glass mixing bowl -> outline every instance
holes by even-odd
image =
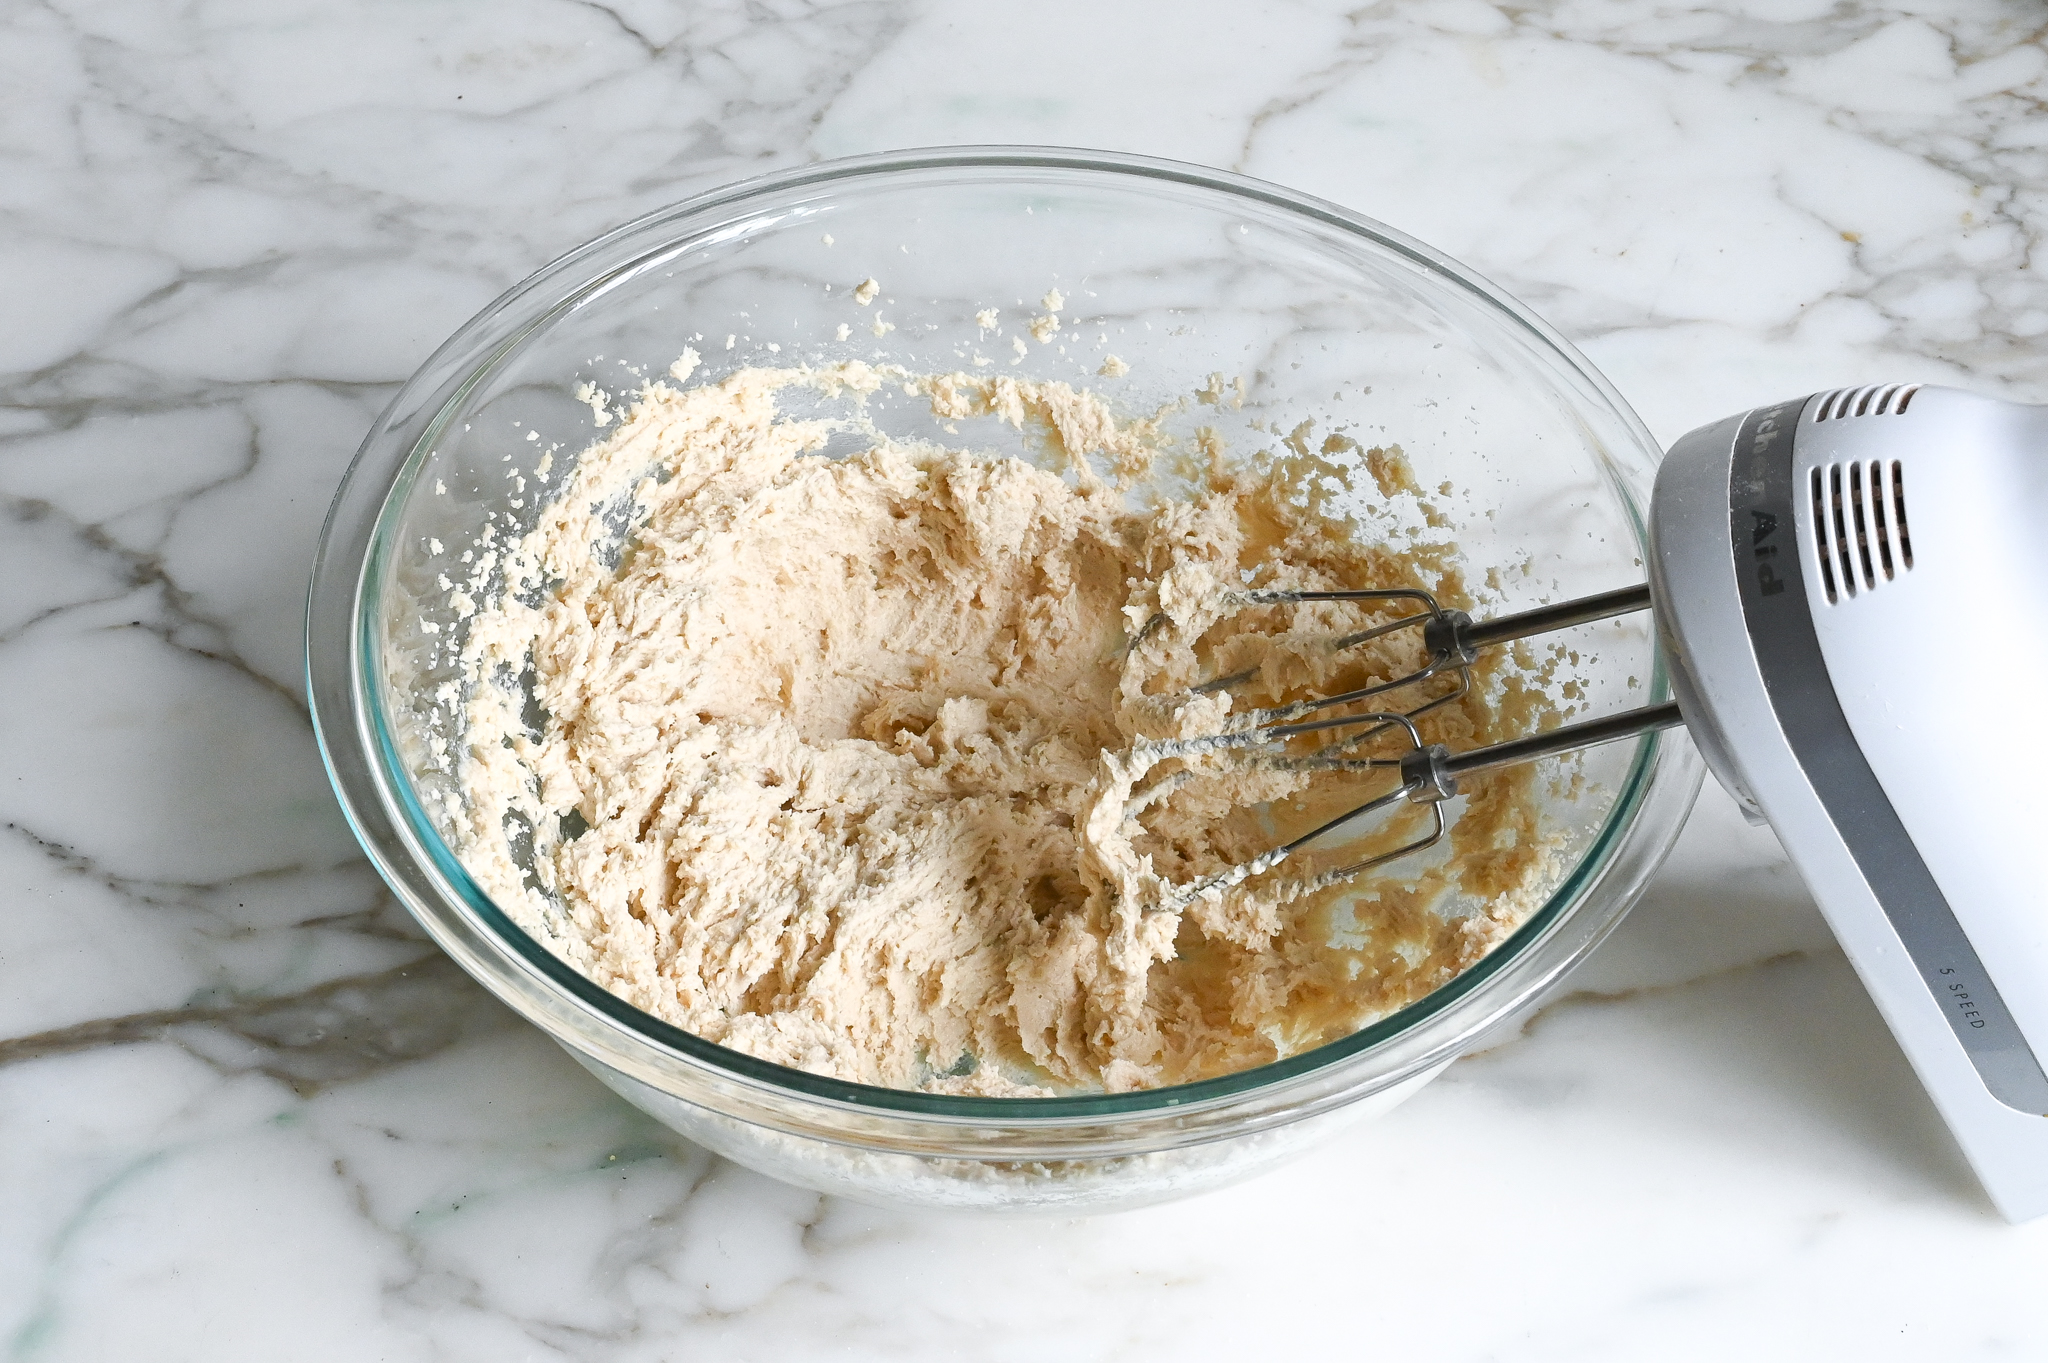
[[[694,382],[750,365],[880,358],[922,373],[967,368],[1088,384],[1135,413],[1209,387],[1212,373],[1243,381],[1243,403],[1191,403],[1167,424],[1184,436],[1210,424],[1237,450],[1257,449],[1304,420],[1404,446],[1423,487],[1454,486],[1442,502],[1474,578],[1502,569],[1486,605],[1499,612],[1643,580],[1645,507],[1658,450],[1638,419],[1574,348],[1513,300],[1431,249],[1347,210],[1243,177],[1154,160],[1047,149],[963,147],[837,161],[734,185],[640,219],[567,254],[499,299],[451,338],[404,387],[365,440],[338,493],[322,537],[308,609],[308,671],[313,717],[336,790],[369,857],[437,943],[474,977],[627,1099],[698,1143],[779,1179],[869,1201],[1002,1209],[1097,1209],[1157,1202],[1245,1177],[1409,1096],[1491,1027],[1532,1003],[1611,930],[1669,848],[1696,791],[1702,768],[1683,734],[1650,735],[1585,755],[1584,781],[1552,792],[1546,816],[1571,853],[1549,899],[1508,941],[1441,989],[1341,1040],[1260,1068],[1163,1090],[1031,1099],[942,1096],[849,1083],[764,1062],[679,1031],[593,985],[514,924],[474,883],[449,847],[450,753],[463,718],[448,642],[463,630],[443,579],[486,521],[529,526],[543,501],[538,459],[572,460],[596,435],[587,386],[614,394],[664,374],[688,345],[703,357]],[[1652,630],[1641,616],[1579,631],[1584,710],[1595,713],[1669,697]],[[994,305],[1014,334],[1054,287],[1066,298],[1058,334],[1019,344],[983,331],[975,314]],[[890,433],[932,438],[929,410],[881,402],[874,421]],[[1029,454],[1014,431],[964,428],[954,442]],[[1128,363],[1128,376],[1095,377],[1108,352]],[[865,307],[848,292],[871,277],[881,290]]]

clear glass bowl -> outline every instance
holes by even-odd
[[[1701,766],[1683,734],[1646,737],[1587,755],[1584,783],[1545,812],[1569,836],[1569,869],[1541,909],[1490,956],[1423,1000],[1344,1039],[1264,1067],[1174,1088],[1038,1100],[937,1096],[838,1081],[756,1060],[668,1026],[594,986],[520,929],[472,882],[445,840],[446,745],[460,733],[444,643],[461,626],[439,581],[454,548],[473,542],[487,513],[530,524],[541,487],[521,487],[542,449],[572,457],[593,439],[592,413],[574,391],[585,382],[615,392],[662,373],[688,344],[704,356],[700,381],[748,364],[881,357],[923,373],[968,367],[979,354],[994,371],[1090,384],[1134,412],[1194,392],[1213,371],[1246,380],[1244,407],[1196,406],[1174,421],[1219,426],[1234,448],[1249,451],[1306,418],[1404,445],[1423,485],[1454,484],[1447,507],[1469,564],[1504,568],[1490,607],[1502,611],[1642,580],[1645,509],[1658,450],[1637,418],[1578,352],[1512,299],[1424,245],[1336,206],[1242,177],[1143,158],[1033,148],[953,148],[838,161],[731,186],[620,227],[539,271],[463,327],[411,379],[371,431],[342,484],[323,534],[308,608],[308,667],[312,711],[335,788],[369,857],[434,939],[471,974],[626,1098],[700,1144],[777,1178],[870,1201],[1003,1209],[1098,1209],[1156,1202],[1242,1178],[1410,1095],[1494,1024],[1534,1002],[1618,922],[1674,839],[1699,783]],[[1579,636],[1591,713],[1669,697],[1652,630],[1640,616]],[[1018,354],[977,327],[976,311],[998,305],[1012,330],[1052,286],[1066,295],[1062,336]],[[930,413],[883,403],[878,425],[930,437]],[[1128,378],[1093,378],[1105,350],[1130,364]],[[882,293],[863,309],[846,292],[871,275]],[[1017,447],[1015,433],[976,431],[965,443]]]

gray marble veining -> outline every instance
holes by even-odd
[[[1741,406],[1843,383],[1917,378],[2048,400],[2048,15],[2024,0],[1858,5],[1796,0],[1165,4],[655,3],[104,5],[23,2],[0,10],[0,695],[0,1357],[25,1360],[1215,1357],[1293,1349],[1526,1359],[2040,1355],[2048,1227],[1997,1224],[1773,845],[1711,791],[1659,886],[1564,999],[1387,1120],[1267,1179],[1196,1202],[1096,1221],[1000,1223],[874,1211],[778,1186],[674,1142],[497,1006],[428,947],[361,862],[328,794],[300,698],[299,623],[312,542],[336,480],[381,403],[447,332],[524,273],[607,226],[729,179],[818,157],[948,141],[1063,142],[1239,168],[1347,203],[1473,262],[1577,339],[1665,439]]]

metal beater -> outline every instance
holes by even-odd
[[[1363,771],[1398,768],[1401,784],[1286,843],[1186,887],[1183,899],[1229,888],[1278,866],[1297,851],[1345,825],[1407,801],[1427,807],[1431,816],[1429,832],[1393,850],[1317,874],[1302,888],[1320,888],[1434,846],[1447,832],[1441,803],[1457,794],[1460,778],[1684,723],[1675,701],[1569,725],[1537,735],[1453,754],[1444,744],[1424,744],[1414,720],[1469,693],[1472,668],[1482,649],[1651,608],[1651,589],[1647,583],[1481,622],[1460,610],[1446,609],[1427,591],[1411,588],[1316,591],[1263,590],[1244,592],[1239,599],[1244,607],[1347,601],[1408,601],[1422,610],[1330,641],[1334,653],[1406,630],[1419,631],[1426,663],[1387,682],[1244,713],[1237,728],[1201,738],[1144,741],[1135,748],[1156,760],[1224,750],[1261,753],[1269,764],[1295,770]],[[1450,681],[1427,698],[1398,709],[1362,711],[1311,720],[1304,716],[1410,690],[1439,679]],[[1352,729],[1360,731],[1305,753],[1287,751],[1291,741],[1305,734]],[[1408,740],[1400,756],[1358,756],[1356,751],[1388,732]],[[1257,675],[1251,669],[1193,687],[1196,694],[1226,691]],[[1176,783],[1161,782],[1133,795],[1127,815],[1157,801]]]

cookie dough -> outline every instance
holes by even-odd
[[[1405,672],[1420,650],[1412,630],[1338,653],[1329,641],[1390,614],[1353,605],[1247,606],[1246,588],[1426,585],[1450,605],[1470,605],[1454,554],[1331,510],[1328,489],[1405,468],[1396,449],[1363,459],[1299,443],[1234,463],[1212,439],[1198,452],[1170,446],[1156,418],[1119,420],[1098,397],[1063,385],[961,374],[926,377],[849,363],[827,369],[747,370],[699,387],[651,383],[581,459],[536,528],[508,551],[502,589],[471,619],[460,855],[487,891],[539,939],[621,999],[713,1042],[821,1075],[928,1091],[1015,1096],[1152,1087],[1236,1071],[1333,1040],[1427,993],[1479,958],[1539,905],[1557,873],[1524,770],[1474,780],[1448,851],[1361,882],[1302,894],[1314,856],[1220,892],[1201,882],[1387,787],[1380,775],[1308,773],[1226,752],[1159,758],[1150,741],[1219,732],[1250,708]],[[832,423],[783,415],[777,400],[796,391],[871,394],[886,382],[929,402],[938,423],[991,414],[1043,441],[1043,462],[875,438],[862,453],[826,458]],[[1464,700],[1430,715],[1425,735],[1461,746],[1527,730],[1548,707],[1506,662]],[[1186,497],[1141,506],[1124,491],[1164,457],[1186,460]],[[1194,694],[1197,682],[1253,669],[1231,693]],[[1357,858],[1355,841],[1320,864]]]

